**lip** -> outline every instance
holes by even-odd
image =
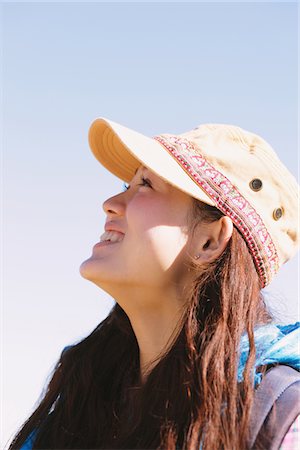
[[[122,241],[117,242],[105,241],[101,242],[99,242],[94,245],[93,249],[95,248],[106,247],[104,246],[109,246],[120,243]]]
[[[108,222],[107,224],[106,222],[104,229],[106,232],[109,231],[116,231],[120,233],[125,234],[121,229],[112,222]]]

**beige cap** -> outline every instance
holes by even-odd
[[[295,178],[282,163],[271,146],[259,136],[234,125],[224,124],[202,124],[192,130],[177,135],[165,133],[153,137],[149,137],[105,118],[98,118],[92,124],[89,131],[89,142],[92,152],[100,163],[113,174],[128,183],[133,177],[137,168],[142,164],[177,188],[206,203],[215,206],[232,219],[234,224],[244,236],[261,280],[261,287],[267,286],[282,265],[295,255],[299,247],[299,186]]]

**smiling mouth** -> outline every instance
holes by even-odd
[[[125,234],[120,232],[108,230],[109,231],[105,231],[100,237],[100,242],[96,243],[95,247],[99,247],[110,246],[114,244],[120,243],[123,240],[125,236]]]
[[[122,241],[124,238],[125,234],[117,231],[109,230],[107,231],[105,231],[100,237],[100,242],[111,242],[113,243]]]

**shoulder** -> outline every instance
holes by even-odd
[[[21,446],[20,450],[32,450],[33,448],[34,441],[38,430],[36,429],[34,429],[28,436],[26,440],[22,446]],[[61,352],[60,357],[60,359],[69,348],[73,347],[73,345],[66,345]]]
[[[27,438],[23,445],[21,446],[20,450],[32,450],[33,448],[34,439],[37,432],[37,430],[33,430],[29,436]]]
[[[279,450],[295,450],[299,448],[300,438],[300,415],[297,416],[297,417],[291,425],[282,442],[280,446]]]
[[[283,365],[279,365],[269,370],[264,376],[260,384],[256,390],[251,415],[250,428],[250,432],[252,439],[252,444],[264,438],[269,437],[268,446],[265,448],[279,448],[292,425],[300,413],[300,372],[292,367]]]

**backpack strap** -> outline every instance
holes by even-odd
[[[269,450],[278,449],[282,441],[290,426],[300,412],[300,375],[299,371],[291,367],[283,365],[279,365],[270,369],[264,376],[261,382],[255,392],[254,397],[250,420],[249,449],[255,449],[257,439],[265,436],[269,436],[268,444],[265,448]]]

